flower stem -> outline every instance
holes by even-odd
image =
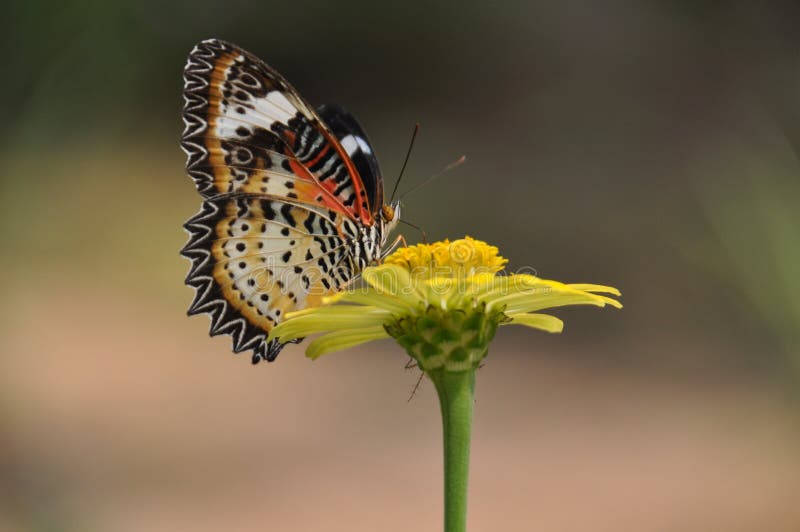
[[[444,532],[466,532],[467,499],[470,445],[473,411],[475,376],[475,369],[455,372],[438,369],[428,372],[429,376],[434,383],[439,397],[442,416],[444,444],[444,496],[445,500],[444,517]]]

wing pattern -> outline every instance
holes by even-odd
[[[341,223],[345,238],[337,231],[337,223],[342,218],[334,211],[325,211],[251,195],[207,199],[199,213],[184,225],[192,236],[181,252],[193,262],[185,282],[197,290],[188,314],[210,313],[212,317],[211,335],[230,334],[233,338],[235,352],[254,349],[253,361],[274,360],[281,348],[278,342],[266,343],[266,334],[287,312],[320,304],[321,297],[337,292],[355,276],[355,267],[348,241],[358,229],[350,222]]]
[[[201,194],[207,197],[222,193],[241,192],[256,192],[278,196],[339,210],[352,219],[368,225],[374,221],[362,179],[344,147],[316,113],[278,73],[257,58],[235,46],[218,40],[201,42],[191,53],[185,70],[184,109],[185,128],[181,144],[188,155],[187,168]]]
[[[363,130],[343,109],[331,106],[320,107],[320,116],[279,74],[261,60],[234,45],[215,39],[199,43],[190,53],[184,72],[184,130],[181,144],[187,155],[187,170],[204,200],[200,211],[184,225],[191,237],[180,253],[192,261],[186,281],[196,292],[188,314],[208,313],[211,317],[210,335],[231,334],[234,352],[253,350],[253,363],[274,360],[283,346],[279,341],[266,342],[268,332],[291,311],[319,305],[322,297],[337,292],[354,279],[368,262],[378,255],[383,241],[383,223],[377,221],[383,193],[377,162]]]

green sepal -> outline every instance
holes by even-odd
[[[501,310],[486,311],[486,304],[481,304],[471,309],[450,309],[446,310],[430,305],[419,315],[406,316],[385,325],[386,332],[397,340],[400,344],[425,372],[441,369],[445,371],[463,371],[476,368],[488,352],[488,345],[495,335],[498,325],[508,319]]]

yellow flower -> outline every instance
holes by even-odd
[[[380,338],[393,337],[411,356],[435,386],[439,399],[444,433],[445,531],[462,532],[466,529],[466,509],[469,455],[476,371],[499,325],[516,324],[555,333],[563,330],[563,321],[540,310],[569,305],[622,306],[617,300],[602,294],[621,295],[615,288],[589,284],[565,284],[525,274],[504,275],[500,273],[507,261],[499,256],[497,248],[468,237],[460,240],[412,246],[398,250],[378,266],[367,268],[361,273],[366,285],[326,299],[323,306],[293,312],[270,332],[270,338],[286,342],[321,333],[308,345],[306,353],[311,358]]]
[[[563,322],[554,316],[538,312],[545,309],[570,305],[585,305],[623,307],[618,301],[604,294],[619,296],[620,292],[612,287],[589,284],[566,284],[526,274],[499,274],[508,260],[498,255],[498,249],[483,242],[468,237],[458,240],[416,245],[400,249],[384,260],[383,264],[365,269],[362,274],[366,285],[325,299],[323,306],[294,312],[271,331],[270,336],[284,342],[322,333],[308,345],[306,353],[311,358],[381,338],[394,337],[427,373],[437,370],[456,372],[475,368],[488,352],[488,345],[499,325],[516,324],[555,333],[563,331]]]

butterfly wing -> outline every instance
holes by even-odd
[[[196,290],[189,314],[209,313],[212,319],[210,335],[231,334],[235,353],[253,349],[253,362],[274,360],[283,345],[276,341],[266,342],[267,334],[289,311],[319,305],[323,296],[337,292],[359,272],[348,242],[360,237],[360,228],[376,228],[375,201],[382,201],[382,185],[374,155],[361,128],[350,115],[339,108],[321,108],[319,112],[333,123],[331,128],[284,79],[259,59],[232,44],[212,39],[198,44],[190,54],[184,73],[184,131],[181,144],[188,156],[187,169],[205,200],[199,213],[185,224],[191,238],[181,253],[193,262],[185,282]]]
[[[382,178],[377,159],[371,144],[365,132],[354,116],[340,106],[333,104],[326,104],[317,109],[319,115],[339,141],[358,172],[366,191],[370,209],[372,213],[378,213],[382,207],[384,199]]]
[[[337,210],[350,218],[366,225],[374,224],[374,216],[362,177],[342,144],[313,109],[282,76],[258,58],[236,46],[219,40],[208,40],[200,43],[191,52],[184,71],[184,131],[181,144],[188,155],[187,168],[198,189],[205,197],[234,192],[261,193]]]
[[[201,211],[184,225],[192,236],[181,253],[193,261],[186,282],[197,290],[188,314],[210,313],[212,318],[210,335],[231,334],[235,352],[252,349],[254,364],[261,359],[274,360],[282,346],[278,341],[266,342],[266,333],[290,311],[320,304],[321,298],[339,290],[354,277],[354,266],[346,242],[337,229],[337,225],[349,232],[356,230],[351,222],[341,223],[341,216],[336,211],[313,208],[255,195],[240,194],[213,198],[204,202]]]

